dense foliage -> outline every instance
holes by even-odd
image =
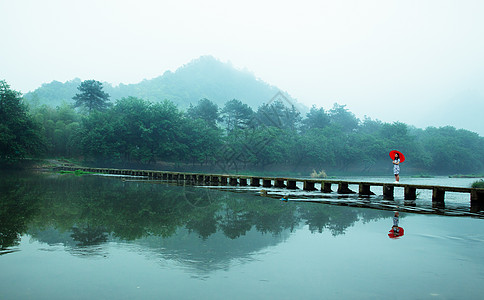
[[[22,99],[20,93],[10,89],[9,85],[4,81],[0,81],[0,162],[12,162],[25,157],[35,155],[41,151],[43,147],[40,135],[40,128],[30,115],[26,106],[22,103]]]
[[[66,104],[52,108],[44,105],[31,110],[33,118],[29,118],[24,106],[15,106],[21,115],[3,113],[1,128],[6,134],[2,134],[1,158],[5,158],[17,154],[21,157],[28,153],[33,154],[33,145],[40,145],[39,136],[43,137],[48,156],[82,159],[86,162],[123,165],[130,164],[147,164],[156,169],[169,167],[187,170],[199,168],[230,172],[257,170],[302,172],[307,175],[313,170],[326,170],[330,174],[347,172],[365,174],[389,173],[390,167],[388,152],[394,148],[406,153],[405,172],[421,174],[478,173],[484,171],[484,138],[475,133],[450,127],[418,129],[399,122],[386,123],[368,118],[360,120],[343,105],[336,104],[329,109],[313,107],[304,116],[296,108],[278,100],[260,105],[256,111],[238,99],[229,100],[221,107],[205,97],[184,111],[179,109],[172,101],[153,102],[135,97],[124,97],[102,110],[93,110],[89,113]],[[22,136],[25,141],[12,151],[10,139],[13,133]],[[19,103],[20,96],[6,87],[2,93]],[[16,127],[6,124],[20,124],[25,127]],[[26,117],[26,122],[15,121]]]

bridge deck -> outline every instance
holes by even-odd
[[[299,189],[296,183],[302,183],[304,191],[317,191],[316,184],[320,185],[320,191],[323,193],[332,193],[332,185],[338,185],[337,194],[358,194],[362,196],[375,195],[370,189],[373,186],[382,186],[383,198],[391,200],[394,198],[394,188],[404,188],[404,194],[405,200],[416,200],[416,190],[432,190],[432,202],[437,206],[443,207],[445,205],[444,200],[446,192],[470,193],[470,198],[471,210],[476,211],[484,209],[484,189],[480,188],[471,188],[447,186],[376,182],[357,182],[337,180],[321,180],[301,178],[279,177],[254,176],[222,174],[212,174],[181,172],[172,172],[148,170],[138,170],[95,168],[68,166],[56,168],[59,170],[74,171],[79,170],[95,173],[134,176],[142,176],[158,180],[181,181],[193,183],[210,184],[215,185],[248,186],[270,188],[270,187],[285,188],[291,190]],[[359,185],[358,192],[352,191],[348,185]]]

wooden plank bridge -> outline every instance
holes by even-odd
[[[172,181],[183,182],[196,185],[216,185],[245,186],[271,188],[272,187],[293,190],[299,189],[298,184],[306,191],[315,191],[319,190],[323,193],[333,193],[333,186],[337,186],[336,193],[344,195],[347,194],[357,194],[360,196],[368,196],[375,195],[371,190],[371,186],[382,186],[382,197],[387,200],[394,200],[394,187],[400,187],[404,189],[404,200],[416,200],[417,196],[417,190],[432,190],[432,203],[434,207],[445,208],[445,196],[446,192],[468,193],[470,196],[470,203],[471,211],[477,211],[484,210],[484,189],[480,188],[471,188],[444,186],[422,185],[395,183],[371,182],[356,182],[336,180],[324,180],[293,178],[248,176],[240,175],[212,174],[177,172],[120,169],[98,168],[68,166],[56,167],[56,170],[73,171],[80,170],[86,172],[124,176],[137,176],[146,177],[155,180]],[[354,191],[349,188],[349,185],[358,185],[358,191]]]

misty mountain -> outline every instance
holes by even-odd
[[[177,104],[179,108],[184,109],[191,104],[195,105],[200,99],[207,98],[221,107],[229,100],[237,99],[247,104],[255,109],[263,103],[268,103],[280,90],[276,87],[256,78],[254,74],[246,70],[237,69],[229,63],[224,63],[211,56],[202,56],[177,69],[175,72],[167,71],[161,76],[151,79],[146,79],[136,84],[121,84],[113,87],[110,83],[103,82],[104,91],[108,93],[111,101],[125,97],[132,96],[155,102],[169,100]],[[44,84],[39,88],[24,95],[24,99],[32,106],[46,104],[53,107],[60,105],[64,102],[73,103],[72,97],[78,92],[77,88],[82,81],[77,78],[63,83],[56,81]],[[291,98],[287,93],[283,93],[285,97],[299,109],[303,108],[302,104]]]

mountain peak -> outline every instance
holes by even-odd
[[[136,84],[121,85],[114,87],[106,82],[103,89],[115,100],[125,97],[132,96],[155,102],[162,101],[166,99],[173,102],[183,109],[203,98],[207,98],[221,107],[228,101],[237,99],[256,109],[263,103],[267,103],[279,92],[278,88],[256,78],[254,74],[246,70],[238,70],[229,62],[225,63],[211,55],[205,55],[194,59],[173,72],[167,71],[160,76],[152,79],[142,81]],[[79,79],[76,79],[65,83],[45,84],[31,93],[27,93],[24,97],[27,101],[34,98],[41,104],[47,104],[51,106],[58,106],[64,101],[69,103],[76,93]]]

